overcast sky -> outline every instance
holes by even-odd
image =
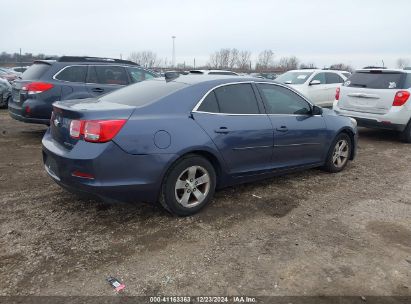
[[[38,0],[34,1],[20,0],[1,0],[1,10],[0,51],[17,52],[21,47],[23,52],[63,55],[80,55],[114,57],[118,58],[121,53],[124,59],[133,51],[152,50],[160,57],[167,57],[171,62],[172,46],[172,35],[176,35],[176,61],[190,63],[196,58],[197,64],[206,64],[209,54],[221,48],[234,48],[252,51],[254,59],[262,49],[273,49],[277,60],[282,56],[296,55],[302,62],[313,62],[320,67],[342,62],[358,67],[366,65],[380,65],[383,59],[387,66],[394,67],[398,57],[411,58],[411,41],[410,37],[411,19],[411,0],[345,0],[341,1],[325,0],[191,0],[187,1],[173,0],[132,1],[122,0]]]

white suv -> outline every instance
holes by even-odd
[[[340,87],[345,80],[350,76],[350,73],[345,71],[310,69],[305,69],[301,70],[295,70],[289,71],[276,78],[275,81],[290,85],[292,87],[310,99],[316,105],[324,107],[332,107],[335,99],[335,94],[336,88]]]
[[[409,101],[411,90],[411,70],[366,69],[362,69],[355,72],[344,84],[341,88],[336,91],[336,99],[333,108],[338,114],[355,118],[360,126],[375,128],[388,129],[400,131],[402,139],[407,142],[411,143],[411,101]]]

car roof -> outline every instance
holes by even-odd
[[[366,69],[359,69],[355,71],[358,72],[366,72],[377,71],[383,73],[394,73],[392,72],[399,73],[411,73],[411,70],[397,69],[390,69],[372,68],[368,68]]]
[[[212,82],[216,84],[232,83],[251,82],[260,82],[277,83],[277,82],[266,79],[263,80],[260,78],[248,76],[221,75],[210,75],[206,74],[206,75],[189,74],[187,75],[181,75],[177,77],[170,80],[166,80],[164,77],[153,79],[154,81],[170,81],[182,83],[189,85],[192,85],[202,83]]]
[[[287,71],[289,72],[330,72],[351,73],[348,71],[342,70],[326,69],[298,69],[294,70]]]

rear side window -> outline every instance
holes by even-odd
[[[218,88],[214,90],[216,95],[220,110],[221,113],[236,114],[258,114],[259,112],[258,104],[251,84],[237,84],[233,85],[229,85]]]
[[[326,73],[326,83],[329,84],[343,83],[344,82],[343,78],[341,78],[338,74],[334,73]]]
[[[265,102],[267,107],[268,114],[277,114],[300,115],[306,115],[311,112],[311,108],[307,102],[302,98],[298,95],[289,89],[277,85],[263,84],[257,84],[262,93]]]
[[[374,71],[370,72],[355,72],[344,84],[344,86],[353,87],[367,88],[376,89],[400,89],[404,88],[404,82],[405,74],[403,73]]]
[[[212,113],[218,113],[220,112],[218,104],[214,91],[213,91],[209,93],[203,101],[198,109],[198,111],[200,111]]]
[[[55,77],[55,79],[71,82],[85,82],[86,78],[87,70],[87,66],[69,66],[59,72]]]
[[[43,63],[35,63],[32,65],[22,74],[21,79],[24,80],[33,80],[40,79],[44,74],[51,66],[49,64]]]
[[[97,83],[101,84],[122,85],[127,85],[128,83],[128,77],[126,71],[124,67],[116,66],[103,65],[101,66],[96,66],[94,67],[96,75],[95,75],[97,82]],[[92,70],[91,73],[93,73]],[[88,77],[91,78],[93,77]]]
[[[157,100],[173,93],[187,86],[186,84],[181,83],[172,81],[168,82],[159,80],[149,80],[147,81],[143,81],[123,88],[115,91],[100,98],[101,101],[110,102],[127,105],[134,106],[143,106],[153,101]]]

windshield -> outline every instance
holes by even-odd
[[[305,83],[308,78],[314,73],[312,72],[300,72],[290,71],[283,74],[275,79],[278,83],[279,82],[286,84],[301,84]]]

